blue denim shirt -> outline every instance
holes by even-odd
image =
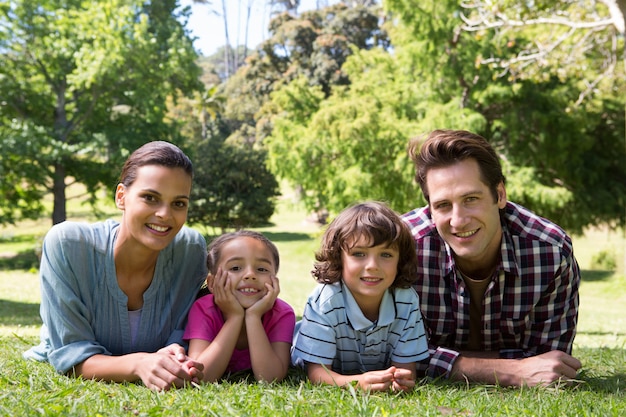
[[[119,223],[113,220],[92,224],[66,222],[53,226],[44,239],[40,272],[41,278],[41,305],[40,312],[43,323],[41,331],[41,343],[24,353],[24,358],[50,362],[58,372],[65,373],[94,354],[119,355],[135,352],[154,352],[171,343],[181,343],[187,314],[206,276],[206,242],[199,233],[184,226],[172,242],[159,254],[152,282],[144,294],[144,301],[135,346],[131,348],[131,334],[126,295],[118,286],[113,254]]]

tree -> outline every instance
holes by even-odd
[[[0,120],[11,121],[0,128],[0,159],[4,177],[17,179],[12,185],[3,184],[0,221],[9,222],[41,214],[42,206],[31,200],[51,191],[54,197],[52,221],[58,223],[66,219],[66,188],[70,179],[85,184],[93,200],[99,188],[113,184],[121,163],[130,151],[149,140],[160,139],[176,141],[180,138],[174,129],[164,122],[167,97],[188,93],[201,87],[198,81],[199,70],[194,62],[196,54],[175,11],[177,5],[175,0],[145,3],[140,1],[97,1],[93,2],[48,0],[43,2],[17,1],[4,3],[0,11],[0,94],[3,98],[0,108]]]
[[[192,192],[192,203],[189,210],[188,222],[199,226],[219,228],[223,231],[230,228],[238,228],[266,225],[275,210],[274,198],[279,195],[278,184],[273,176],[265,167],[265,151],[246,146],[237,146],[225,142],[226,131],[219,132],[219,120],[211,123],[212,128],[207,138],[196,142],[193,148],[195,177]]]
[[[585,225],[602,223],[625,224],[623,204],[626,199],[626,184],[620,180],[625,174],[624,115],[615,113],[620,103],[624,104],[624,79],[611,69],[611,62],[618,63],[606,51],[623,51],[623,37],[614,37],[615,25],[607,24],[609,11],[596,3],[543,1],[528,7],[528,3],[516,1],[493,2],[490,10],[510,21],[555,21],[567,16],[580,22],[605,21],[594,30],[585,31],[575,26],[573,33],[569,26],[549,24],[467,31],[469,17],[462,19],[468,4],[454,1],[421,2],[418,8],[411,0],[388,0],[385,5],[393,15],[399,17],[397,26],[390,30],[398,55],[414,66],[433,88],[429,93],[438,102],[453,102],[460,96],[460,108],[479,113],[486,121],[483,129],[475,130],[491,140],[509,166],[511,198],[525,203],[540,214],[551,218],[573,232],[580,232]],[[515,57],[530,57],[531,45],[556,45],[551,53],[538,60],[520,60]],[[593,168],[587,164],[593,151],[606,156],[606,146],[616,153]],[[466,123],[451,124],[439,123],[439,127],[467,127]],[[606,200],[605,186],[611,190],[610,202]],[[441,121],[439,115],[434,114],[431,121]],[[422,63],[430,64],[430,72]],[[487,3],[473,2],[482,7]],[[532,175],[516,175],[524,172]]]
[[[495,32],[475,33],[461,30],[460,3],[450,0],[419,2],[404,0],[389,0],[386,4],[391,15],[386,26],[393,42],[393,55],[383,49],[361,50],[348,57],[341,69],[352,82],[347,85],[332,85],[329,93],[301,78],[275,90],[265,107],[272,127],[266,139],[271,169],[280,177],[302,185],[305,203],[310,209],[322,204],[334,213],[353,201],[371,198],[384,199],[400,212],[419,204],[406,152],[408,139],[438,128],[464,128],[489,138],[503,160],[508,180],[509,197],[554,220],[574,233],[590,224],[624,222],[623,199],[626,194],[623,138],[624,134],[624,112],[615,112],[624,102],[624,96],[614,93],[624,87],[620,79],[605,80],[582,104],[576,105],[583,87],[575,77],[562,79],[557,72],[523,78],[500,77],[497,69],[479,62],[480,57],[495,55],[508,47]]]
[[[245,142],[261,142],[271,129],[269,108],[262,109],[263,104],[269,100],[271,93],[280,87],[301,76],[306,77],[311,85],[320,86],[327,95],[333,85],[347,85],[350,81],[341,68],[354,49],[369,49],[380,45],[388,47],[388,40],[385,32],[378,25],[377,8],[348,7],[342,3],[319,10],[307,11],[296,17],[288,13],[283,13],[275,17],[270,24],[271,37],[262,43],[255,52],[248,57],[247,63],[224,85],[224,95],[228,98],[225,109],[224,117],[232,128],[234,140]]]

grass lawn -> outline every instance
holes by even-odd
[[[492,386],[439,382],[422,384],[409,394],[376,393],[368,394],[350,389],[313,386],[298,371],[293,371],[287,380],[276,384],[260,384],[240,379],[163,393],[153,393],[139,384],[107,384],[59,376],[47,365],[22,360],[21,353],[37,341],[40,324],[38,305],[40,298],[36,266],[36,252],[41,238],[49,226],[49,219],[0,229],[0,416],[31,415],[107,415],[151,416],[155,415],[264,416],[286,415],[301,416],[402,416],[406,415],[443,416],[626,416],[626,280],[624,272],[625,239],[623,234],[604,230],[594,230],[574,239],[575,250],[583,273],[578,333],[573,354],[584,363],[577,385],[570,387],[557,385],[545,388],[510,389]],[[317,225],[306,222],[304,213],[294,208],[286,200],[281,202],[273,227],[259,229],[276,243],[281,253],[281,297],[293,306],[297,315],[301,314],[306,299],[315,284],[309,273],[321,231]],[[613,250],[617,260],[617,272],[592,269],[592,257],[600,250]],[[91,220],[86,213],[69,213],[72,219]],[[113,208],[108,215],[117,216]]]

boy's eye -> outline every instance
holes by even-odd
[[[387,258],[392,258],[394,256],[393,253],[388,252],[385,252],[381,253],[381,256]]]
[[[361,257],[365,256],[364,252],[360,251],[355,251],[351,253],[351,256],[356,257]]]

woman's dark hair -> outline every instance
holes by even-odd
[[[210,274],[215,274],[221,255],[221,250],[225,244],[235,239],[242,237],[247,237],[255,239],[263,243],[271,253],[277,274],[279,267],[279,251],[273,242],[260,233],[249,230],[239,230],[237,231],[228,233],[221,235],[213,240],[209,245],[207,252],[206,265]]]
[[[341,281],[343,268],[342,261],[342,251],[348,251],[356,244],[360,237],[366,237],[371,247],[381,245],[387,245],[399,251],[398,269],[396,277],[391,287],[409,288],[415,282],[417,271],[417,260],[414,239],[408,227],[397,213],[381,202],[364,202],[350,207],[341,212],[331,223],[322,238],[321,246],[315,256],[316,260],[312,274],[319,283],[333,283]]]
[[[168,142],[162,141],[153,141],[145,144],[133,152],[127,159],[123,167],[120,175],[119,182],[127,187],[131,186],[137,178],[137,172],[140,167],[151,165],[156,165],[171,168],[182,168],[189,176],[193,178],[193,166],[191,160],[176,146]]]
[[[421,137],[409,141],[408,153],[415,166],[416,174],[415,178],[421,189],[426,201],[430,203],[430,197],[426,179],[429,169],[446,167],[467,159],[474,159],[478,164],[482,180],[489,188],[494,198],[494,202],[498,200],[498,185],[505,182],[500,161],[495,151],[486,139],[479,135],[463,130],[433,130],[424,141]]]

